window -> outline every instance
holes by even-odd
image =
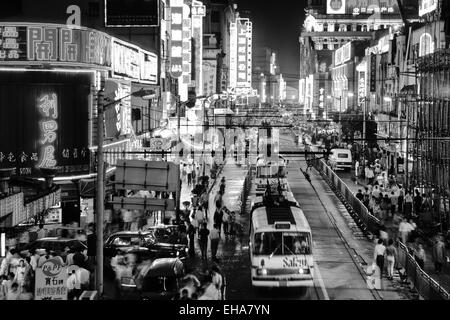
[[[284,232],[265,232],[255,234],[254,255],[273,255],[275,256],[284,255],[311,254],[310,236],[306,233]]]
[[[338,158],[343,159],[348,159],[349,157],[349,155],[345,153],[339,153],[338,156]]]
[[[434,52],[434,44],[432,40],[432,36],[430,34],[426,33],[425,33],[420,37],[419,46],[419,57],[421,57],[430,54]]]

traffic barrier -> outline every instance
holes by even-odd
[[[323,160],[315,159],[313,161],[314,167],[323,175],[334,191],[345,205],[350,214],[361,229],[368,237],[370,234],[378,234],[381,226],[380,220],[373,216],[361,201],[355,197],[351,190],[338,176]]]
[[[433,279],[423,270],[420,267],[416,261],[406,245],[399,241],[398,248],[398,264],[404,268],[409,280],[417,291],[419,295],[425,299],[430,300],[450,300],[450,296],[448,292]]]
[[[372,215],[361,201],[357,199],[350,189],[334,172],[323,160],[313,159],[313,166],[323,175],[333,190],[345,205],[359,227],[365,232],[369,232],[373,234],[378,234],[381,226],[379,219]],[[410,280],[421,297],[428,300],[450,300],[450,296],[448,292],[433,279],[423,270],[422,270],[408,250],[407,246],[400,242],[398,246],[398,264],[406,270],[407,277]]]

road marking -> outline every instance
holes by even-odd
[[[321,288],[325,300],[330,300],[328,295],[326,289],[323,279],[318,266],[316,262],[314,262],[315,275],[317,276],[319,284]]]

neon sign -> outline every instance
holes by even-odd
[[[251,87],[251,62],[252,52],[251,47],[252,27],[252,23],[247,19],[238,19],[237,24],[237,87]]]
[[[41,139],[39,142],[42,147],[40,152],[41,156],[40,157],[41,161],[39,163],[37,167],[40,168],[51,168],[56,166],[57,162],[55,159],[55,148],[54,144],[57,139],[58,122],[57,124],[58,116],[58,110],[57,95],[54,93],[45,95],[38,99],[38,103],[37,107],[44,119],[40,123],[41,135]]]
[[[171,0],[171,35],[170,54],[171,60],[170,73],[173,78],[178,78],[182,76],[183,70],[182,65],[183,67],[183,0]]]
[[[140,79],[140,59],[139,50],[125,45],[115,40],[113,42],[113,70],[114,74],[123,76],[138,80]]]

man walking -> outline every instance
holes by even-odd
[[[384,268],[384,256],[386,251],[386,247],[384,246],[383,241],[382,239],[379,239],[377,245],[375,246],[374,253],[374,259],[376,262],[376,263],[380,270],[380,278],[382,278],[382,276]]]
[[[210,235],[209,235],[211,243],[211,251],[212,261],[214,262],[218,262],[218,260],[216,256],[220,240],[220,232],[217,224],[214,224],[213,228],[210,232]]]
[[[194,257],[195,255],[194,239],[196,230],[195,231],[195,227],[189,222],[191,221],[185,221],[186,231],[189,242],[189,253],[190,257]]]
[[[445,252],[445,245],[440,236],[437,236],[434,243],[433,247],[432,256],[434,263],[435,269],[435,271],[438,275],[442,270],[442,266],[446,259]]]
[[[210,233],[210,232],[207,228],[207,224],[205,223],[203,223],[199,232],[198,239],[199,237],[199,244],[201,251],[202,256],[202,260],[205,261],[207,260],[207,253],[208,237]]]

